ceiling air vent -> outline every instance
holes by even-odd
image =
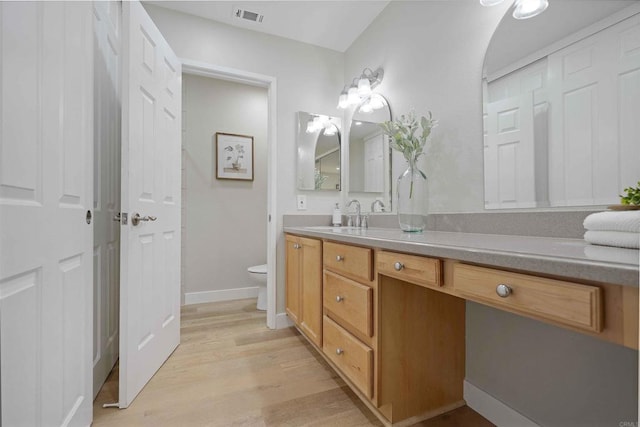
[[[255,11],[251,11],[243,8],[234,6],[233,11],[233,15],[235,18],[258,23],[262,23],[264,15],[260,13]]]

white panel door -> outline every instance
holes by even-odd
[[[619,23],[556,52],[549,56],[549,91],[552,110],[549,144],[549,199],[552,205],[600,205],[618,202],[621,190],[619,182],[621,162],[620,129],[622,122],[628,123],[629,113],[637,118],[639,112],[632,109],[639,103],[633,99],[637,77],[633,75],[633,59],[626,64],[632,67],[627,69],[622,63],[623,57],[630,58],[637,57],[637,42],[632,32],[626,33],[631,37],[626,40],[619,40],[622,27],[628,28],[627,24]],[[637,165],[637,158],[632,161]],[[624,110],[628,113],[625,119]]]
[[[0,366],[1,426],[88,426],[92,418],[92,289],[93,259],[92,244],[93,226],[87,220],[91,214],[93,197],[93,153],[92,8],[90,2],[1,2],[0,7],[0,72],[1,76],[0,141]]]
[[[121,3],[114,1],[109,2],[94,2],[94,145],[94,286],[93,391],[95,397],[118,359],[119,349],[119,304],[120,224],[114,221],[114,216],[120,212],[120,160],[121,150],[120,53],[120,33]]]
[[[616,71],[618,116],[617,130],[620,147],[619,188],[618,192],[629,186],[635,186],[640,179],[640,82],[640,13],[615,27],[614,42],[618,49],[611,49],[618,54]]]
[[[532,92],[526,92],[519,96],[489,103],[487,108],[484,156],[485,162],[485,207],[489,208],[524,207],[535,207],[535,172],[534,163],[533,102]]]
[[[364,174],[365,178],[364,183],[364,192],[380,192],[384,191],[384,174],[383,159],[384,155],[383,146],[383,134],[367,137],[364,141]]]
[[[119,407],[127,407],[180,342],[180,195],[181,141],[181,64],[138,1],[123,3],[123,56],[122,175],[122,211],[128,213],[128,222],[121,227],[121,286]],[[133,225],[135,213],[147,220]]]

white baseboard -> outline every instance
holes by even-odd
[[[276,329],[281,329],[293,326],[294,324],[291,320],[287,315],[286,313],[278,313],[276,316]]]
[[[511,427],[515,426],[522,427],[539,427],[539,425],[519,413],[494,397],[473,385],[465,380],[464,385],[463,397],[469,407],[480,414],[498,427]]]
[[[258,296],[258,287],[246,287],[244,288],[240,288],[220,290],[197,292],[185,293],[184,304],[187,305],[211,302],[226,301],[249,298],[254,298]]]

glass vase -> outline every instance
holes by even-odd
[[[425,226],[425,216],[427,215],[428,203],[428,193],[427,178],[425,174],[416,166],[415,161],[410,161],[408,167],[399,177],[397,181],[397,208],[399,225],[402,230],[408,232],[419,232],[424,230]]]

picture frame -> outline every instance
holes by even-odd
[[[216,178],[223,180],[233,180],[254,181],[254,141],[252,136],[226,133],[216,132],[215,136],[216,144]]]

